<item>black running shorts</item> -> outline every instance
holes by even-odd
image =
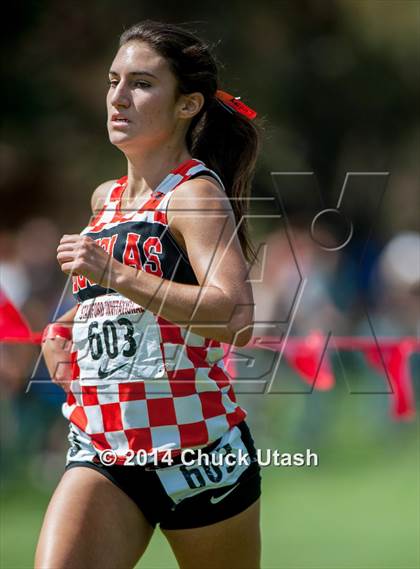
[[[154,528],[158,523],[162,529],[184,529],[200,527],[215,523],[231,517],[243,511],[255,502],[261,494],[261,482],[260,469],[253,440],[247,425],[244,421],[231,429],[222,437],[206,447],[196,450],[187,449],[183,455],[174,458],[172,465],[165,465],[161,463],[146,465],[135,464],[130,466],[120,465],[109,466],[89,460],[78,460],[77,455],[67,463],[65,470],[76,467],[88,467],[100,472],[134,500],[146,518]]]

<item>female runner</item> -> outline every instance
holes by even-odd
[[[92,195],[93,218],[80,235],[63,235],[56,256],[63,272],[73,276],[73,292],[78,304],[56,323],[45,328],[43,351],[52,379],[68,392],[62,413],[69,419],[70,433],[65,472],[52,497],[42,527],[36,552],[35,567],[45,569],[132,568],[141,558],[158,523],[182,568],[259,568],[260,557],[259,499],[260,493],[260,471],[253,441],[223,365],[221,342],[243,347],[251,338],[253,325],[253,295],[246,271],[253,252],[243,220],[259,147],[259,131],[253,122],[256,112],[218,88],[217,66],[207,46],[192,33],[176,25],[146,20],[124,32],[110,69],[107,102],[109,139],[127,157],[127,176],[101,184]]]

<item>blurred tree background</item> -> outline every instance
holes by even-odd
[[[124,156],[107,139],[105,100],[108,70],[122,30],[145,17],[184,25],[212,44],[220,64],[220,87],[243,99],[265,120],[264,140],[253,187],[253,197],[278,198],[271,172],[313,172],[325,203],[334,206],[347,172],[390,172],[380,210],[366,179],[353,189],[348,206],[357,235],[345,249],[326,258],[303,231],[313,217],[315,199],[309,188],[295,193],[293,184],[285,183],[281,188],[296,241],[296,251],[313,283],[294,332],[304,335],[320,323],[341,333],[369,335],[372,321],[377,335],[418,335],[419,298],[420,78],[420,2],[416,0],[291,0],[200,3],[126,0],[57,1],[49,0],[18,0],[9,5],[1,36],[3,61],[2,122],[0,145],[1,182],[0,275],[3,288],[38,331],[52,318],[67,281],[56,265],[55,250],[62,233],[80,232],[90,217],[90,194],[99,183],[122,176],[126,168]],[[277,372],[285,391],[281,394],[241,394],[258,447],[297,451],[310,447],[321,454],[321,466],[316,469],[265,469],[263,503],[263,568],[412,569],[419,568],[419,420],[396,422],[389,417],[389,395],[382,378],[365,367],[356,353],[332,359],[338,383],[330,392],[299,392],[300,379],[282,364]],[[29,568],[46,503],[63,470],[67,427],[59,412],[63,393],[50,384],[42,362],[37,365],[38,347],[0,345],[1,431],[0,567]],[[296,276],[282,221],[257,217],[251,226],[256,243],[269,242],[264,282],[254,287],[259,322],[269,322],[285,314]],[[142,567],[175,567],[174,560],[160,535],[156,535]],[[261,370],[273,365],[267,352],[242,350]],[[412,356],[411,365],[416,402],[420,400],[419,356]],[[29,377],[44,380],[26,391]],[[69,293],[64,295],[63,311],[72,303]],[[252,213],[262,213],[260,202],[254,202]],[[349,398],[349,383],[360,391]],[[334,235],[335,229],[325,226],[324,231]]]
[[[119,152],[110,145],[106,136],[104,99],[107,87],[107,73],[121,30],[145,17],[186,24],[201,36],[217,45],[215,52],[224,67],[221,71],[221,85],[244,99],[269,121],[254,191],[259,195],[272,192],[272,184],[267,173],[274,170],[313,170],[326,191],[335,192],[346,170],[390,170],[393,177],[416,175],[420,89],[418,44],[419,2],[409,0],[310,0],[262,2],[255,5],[247,2],[215,3],[210,8],[181,1],[175,3],[153,2],[153,9],[145,3],[132,1],[93,0],[89,2],[28,1],[10,4],[14,25],[6,26],[2,34],[5,92],[2,137],[2,202],[6,211],[14,210],[2,223],[13,228],[36,213],[54,216],[63,227],[71,224],[74,231],[85,222],[91,190],[100,182],[124,173],[125,164]],[[416,217],[414,209],[401,207],[391,226],[414,228]],[[409,204],[414,198],[414,187],[407,183],[399,185],[398,203]],[[14,207],[17,194],[20,208]]]

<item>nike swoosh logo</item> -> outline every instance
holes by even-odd
[[[214,497],[216,496],[212,496],[209,501],[213,504],[215,504],[221,501],[222,500],[236,488],[239,484],[239,483],[225,493],[220,496]]]
[[[100,367],[98,370],[98,377],[101,379],[103,379],[111,375],[117,371],[118,370],[126,366],[128,362],[125,363],[110,370],[102,370]]]

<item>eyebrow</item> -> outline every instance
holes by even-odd
[[[128,75],[146,75],[154,78],[157,79],[157,77],[153,74],[145,70],[139,70],[141,71],[137,71],[129,72]],[[118,73],[112,70],[110,70],[109,72],[109,76],[110,75],[118,76]]]

